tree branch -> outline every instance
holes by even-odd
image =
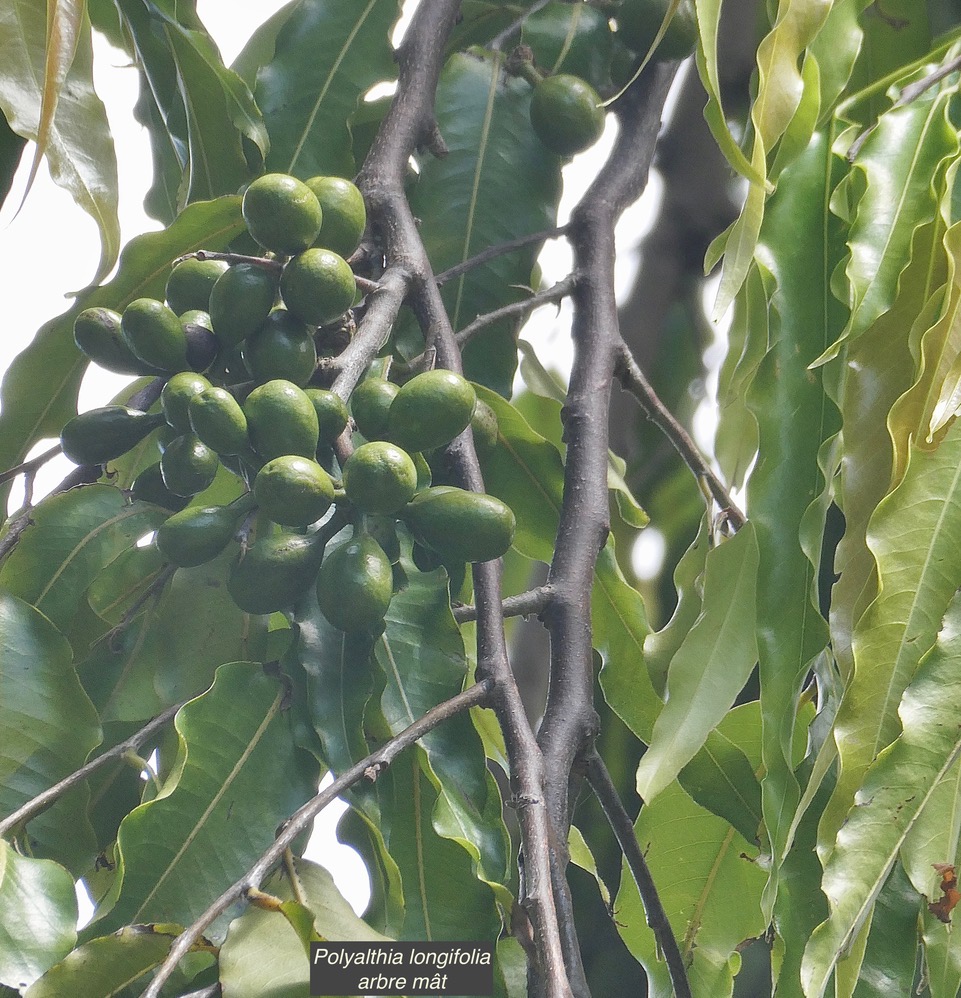
[[[565,235],[568,230],[568,226],[559,226],[537,233],[533,233],[489,247],[464,261],[436,275],[435,280],[439,287],[451,280],[493,259],[527,246]]]
[[[0,485],[5,484],[21,474],[28,474],[34,472],[61,453],[62,449],[59,443],[40,454],[20,464],[0,473]]]
[[[625,343],[621,341],[616,348],[615,375],[623,388],[633,396],[649,419],[662,430],[695,476],[706,484],[716,502],[736,530],[746,523],[744,515],[734,501],[724,484],[709,466],[692,439],[685,429],[661,401],[642,371]]]
[[[622,802],[605,764],[596,750],[592,750],[585,758],[587,779],[606,815],[636,884],[644,906],[648,925],[654,933],[659,947],[666,960],[676,998],[692,998],[683,960],[676,940],[644,856],[636,837],[633,823]]]
[[[402,751],[446,720],[467,709],[489,701],[493,686],[491,680],[483,680],[431,709],[424,715],[353,766],[304,805],[282,825],[276,839],[244,876],[222,893],[176,940],[141,998],[159,998],[163,985],[172,975],[180,961],[215,920],[249,891],[257,890],[269,871],[281,858],[284,852],[326,806],[347,790],[364,779],[372,782]]]
[[[552,597],[552,591],[549,586],[544,585],[514,596],[505,598],[501,602],[504,617],[517,616],[525,616],[542,613],[549,603]],[[463,604],[452,608],[454,619],[459,623],[477,620],[478,609],[475,605]]]

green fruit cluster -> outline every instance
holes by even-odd
[[[498,499],[448,487],[431,487],[430,467],[424,454],[445,446],[472,425],[479,448],[497,446],[496,418],[463,377],[447,370],[425,371],[400,386],[372,376],[359,383],[351,399],[354,426],[364,439],[334,445],[351,426],[345,400],[318,384],[316,341],[319,326],[338,320],[355,302],[356,281],[344,257],[356,250],[366,222],[358,188],[339,178],[316,178],[305,183],[283,175],[267,175],[249,184],[242,208],[249,233],[271,256],[215,259],[202,255],[176,263],[166,284],[165,301],[138,298],[120,314],[105,308],[86,309],[75,322],[75,342],[87,356],[113,371],[163,378],[158,404],[149,413],[114,404],[73,417],[61,430],[63,452],[78,464],[95,465],[119,459],[154,434],[161,456],[137,475],[130,495],[171,511],[154,536],[159,553],[174,567],[196,567],[218,556],[238,537],[242,542],[228,579],[228,590],[239,608],[256,615],[288,610],[312,588],[327,620],[342,631],[378,630],[403,571],[398,565],[405,545],[418,565],[445,565],[454,577],[466,563],[500,557],[512,543],[515,516]],[[240,497],[219,505],[204,496],[223,468],[242,482]],[[349,524],[352,536],[326,551],[328,539]],[[283,262],[272,254],[295,254]]]

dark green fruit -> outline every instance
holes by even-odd
[[[650,50],[670,5],[670,0],[624,0],[616,14],[618,29],[617,38],[640,56],[645,56]],[[697,24],[694,6],[691,0],[681,1],[651,59],[664,61],[683,59],[694,51],[697,40]]]
[[[357,448],[346,462],[343,469],[344,486],[348,499],[363,512],[373,514],[392,514],[407,504],[414,495],[417,485],[417,470],[410,456],[402,449],[385,441],[374,441]]]
[[[516,519],[510,508],[492,496],[470,492],[449,486],[438,486],[420,492],[400,514],[417,541],[437,552],[446,563],[487,561],[500,557],[508,550],[513,540]]]
[[[478,399],[470,422],[474,444],[478,454],[483,455],[489,454],[496,448],[499,437],[497,416],[493,409],[480,399]]]
[[[305,322],[314,325],[324,325],[332,322],[346,312],[354,303],[356,291],[356,282],[351,268],[342,257],[328,249],[312,248],[296,256],[287,263],[281,276],[280,289],[283,300],[288,309]]]
[[[130,303],[123,312],[121,323],[122,334],[127,345],[136,357],[145,363],[163,371],[175,372],[188,369],[186,338],[178,316],[164,304],[154,299],[140,298]]]
[[[260,469],[254,483],[253,492],[258,504],[265,515],[276,523],[293,527],[304,527],[316,521],[328,510],[334,499],[333,481],[324,469],[313,460],[293,455],[285,455],[271,460]]]
[[[273,613],[289,607],[314,583],[324,554],[324,545],[317,535],[309,536],[284,532],[259,538],[242,556],[232,570],[228,579],[228,590],[237,605],[246,612],[260,614]]]
[[[190,432],[191,426],[188,411],[190,400],[195,396],[212,387],[209,381],[204,376],[191,372],[182,372],[172,376],[165,384],[161,392],[161,406],[167,423],[180,433]]]
[[[182,510],[166,520],[158,529],[155,537],[156,545],[166,560],[179,567],[194,567],[210,561],[223,551],[236,532],[239,520],[253,508],[251,494],[247,493],[229,505],[198,508],[192,507]]]
[[[382,621],[388,609],[393,590],[393,574],[389,559],[373,538],[362,533],[339,545],[327,554],[321,566],[317,580],[317,596],[320,609],[332,626],[346,632],[363,631],[374,627]]]
[[[80,312],[74,324],[74,339],[77,346],[90,360],[106,370],[123,375],[147,375],[159,373],[158,369],[152,367],[136,357],[123,338],[121,330],[121,315],[111,309],[102,307],[92,307]]]
[[[357,385],[350,397],[350,407],[353,418],[359,432],[368,440],[383,439],[388,433],[388,412],[393,401],[399,390],[398,386],[381,378],[368,377]]]
[[[192,258],[183,261],[173,268],[166,284],[165,297],[171,309],[178,315],[189,310],[208,311],[211,291],[216,282],[228,268],[227,262]]]
[[[316,367],[316,351],[313,339],[305,324],[285,309],[276,309],[268,315],[260,329],[249,337],[243,345],[243,359],[252,377],[260,382],[278,379],[288,380],[301,387],[306,386]]]
[[[213,331],[212,320],[206,311],[194,309],[186,311],[179,316],[187,344],[187,359],[191,369],[195,371],[206,371],[218,356],[220,345]]]
[[[163,480],[167,488],[176,495],[185,496],[192,496],[209,487],[215,478],[219,463],[218,455],[192,433],[184,433],[170,442],[165,449],[160,462]]]
[[[322,211],[316,196],[304,183],[287,174],[268,174],[254,180],[243,194],[242,213],[251,236],[265,249],[284,254],[293,254],[303,251],[313,244],[321,229]]]
[[[276,276],[266,268],[254,264],[240,263],[232,266],[218,279],[211,292],[209,310],[214,331],[221,344],[228,347],[237,345],[260,328],[273,306],[276,298],[278,281]]]
[[[311,458],[315,456],[318,440],[318,421],[313,405],[301,388],[286,380],[273,380],[252,390],[242,406],[247,419],[249,439],[255,451],[266,461],[285,455],[295,455]]]
[[[306,388],[305,392],[312,403],[318,418],[319,434],[319,446],[329,446],[342,434],[349,421],[349,414],[346,406],[342,399],[330,391],[318,388]]]
[[[598,93],[584,80],[568,74],[561,74],[543,79],[534,89],[530,109],[530,119],[537,137],[552,151],[563,156],[573,155],[593,145],[603,132],[605,115]]]
[[[476,401],[476,394],[472,385],[457,373],[442,369],[436,369],[415,376],[401,387],[390,407],[388,419],[388,437],[409,451],[421,451],[443,446],[460,434],[469,425]]]
[[[190,427],[201,441],[220,455],[236,455],[248,446],[247,420],[241,406],[228,391],[220,387],[210,386],[190,399],[188,409]]]
[[[137,444],[150,433],[165,422],[161,413],[147,413],[118,405],[112,405],[93,409],[78,415],[67,422],[61,432],[61,445],[63,453],[68,459],[79,465],[96,465],[120,457]]]
[[[322,209],[322,226],[315,245],[328,249],[345,258],[350,256],[358,247],[366,226],[366,207],[360,191],[354,184],[345,179],[332,176],[319,176],[306,180],[306,184],[317,197]]]
[[[131,486],[130,491],[131,498],[156,505],[176,512],[184,508],[189,502],[188,498],[175,495],[169,491],[163,482],[162,474],[159,462],[150,465],[138,474]]]

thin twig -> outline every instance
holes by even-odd
[[[622,802],[605,764],[596,750],[592,750],[585,758],[587,779],[606,815],[637,886],[645,911],[648,925],[654,933],[659,947],[666,960],[676,998],[691,998],[691,991],[682,956],[643,853],[635,835],[633,823]]]
[[[362,780],[375,781],[380,772],[392,763],[399,753],[446,720],[465,710],[485,703],[490,697],[493,685],[489,679],[474,685],[431,709],[422,717],[386,742],[382,746],[354,765],[304,805],[282,825],[275,840],[243,877],[230,886],[177,938],[164,961],[157,970],[142,998],[158,998],[164,983],[170,978],[179,963],[214,920],[245,895],[247,891],[257,889],[273,866],[280,860],[286,850],[328,804]]]
[[[503,615],[507,617],[516,616],[527,616],[533,614],[540,614],[548,605],[552,596],[552,591],[549,586],[544,585],[511,597],[507,597],[502,600]],[[452,607],[453,618],[459,623],[477,620],[478,608],[470,603]]]
[[[190,259],[222,261],[232,265],[245,263],[255,265],[279,276],[284,264],[277,260],[244,254],[206,250],[198,250],[179,257],[172,262],[174,267],[185,261]]]
[[[136,752],[151,736],[169,723],[183,704],[179,703],[162,712],[137,732],[89,762],[28,802],[0,822],[0,836],[6,835],[28,822],[54,804],[57,800],[106,764],[120,758],[130,751]]]
[[[436,275],[434,279],[439,286],[491,260],[524,247],[551,239],[563,236],[568,232],[568,226],[564,225],[536,233],[530,234],[492,246]]]
[[[710,467],[689,434],[662,402],[638,365],[626,344],[622,340],[617,349],[615,374],[623,388],[635,398],[648,418],[665,434],[697,479],[704,482],[713,498],[735,530],[743,526],[746,521],[744,514],[737,506],[724,484]]]
[[[32,473],[61,453],[62,449],[60,444],[57,444],[42,453],[18,465],[0,473],[0,486],[21,474]]]

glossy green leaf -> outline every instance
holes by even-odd
[[[178,920],[188,925],[222,891],[245,872],[273,840],[278,825],[316,792],[317,769],[294,744],[283,708],[284,686],[256,665],[238,662],[220,667],[210,690],[181,709],[175,722],[180,741],[179,760],[159,797],[135,810],[123,821],[117,838],[124,875],[118,901],[106,920],[108,925],[155,920]]]
[[[125,994],[125,989],[156,967],[167,955],[182,926],[170,924],[128,926],[111,935],[92,940],[75,949],[51,969],[27,991],[28,998],[60,998],[68,994],[73,998],[111,998]]]
[[[568,838],[568,847],[570,855],[570,862],[578,866],[593,876],[597,884],[600,895],[605,904],[610,908],[611,902],[610,891],[601,876],[595,858],[577,825],[571,825]]]
[[[648,751],[643,755],[636,774],[636,790],[648,804],[669,785],[700,748],[731,706],[746,682],[758,658],[755,632],[758,547],[751,521],[732,538],[709,551],[706,560],[701,614],[676,651],[668,671],[666,702],[655,723]]]
[[[765,931],[765,921],[760,909],[760,897],[767,876],[756,862],[757,850],[722,819],[700,808],[675,782],[641,811],[634,829],[691,977],[694,994],[701,998],[719,998],[732,992],[733,976],[728,959],[740,943]],[[670,998],[674,991],[646,918],[639,894],[628,869],[624,865],[615,910],[617,929],[631,953],[643,964],[648,976],[648,993],[654,998]]]
[[[97,224],[101,239],[101,256],[92,284],[102,279],[115,264],[120,245],[120,228],[117,213],[117,172],[116,157],[104,107],[94,90],[92,75],[92,47],[89,24],[81,3],[57,3],[75,12],[64,21],[64,14],[51,7],[51,25],[66,27],[63,37],[51,36],[53,45],[49,65],[46,57],[47,29],[46,6],[27,0],[12,0],[0,9],[0,109],[13,131],[30,140],[40,139],[53,178]]]
[[[436,118],[449,153],[442,158],[422,157],[420,177],[410,196],[412,212],[421,222],[419,230],[436,273],[462,262],[485,248],[554,227],[560,192],[560,160],[538,140],[529,123],[530,86],[526,81],[504,74],[500,60],[472,54],[455,54],[442,72],[437,92]],[[535,244],[496,258],[443,285],[442,293],[454,330],[462,328],[478,316],[522,297],[518,287],[527,286],[539,247]],[[463,351],[466,376],[510,398],[516,362],[516,322],[508,320],[490,326]]]
[[[866,0],[834,0],[823,27],[808,49],[808,58],[813,57],[817,61],[822,116],[835,106],[847,87],[861,46],[863,34],[859,21],[860,12],[868,5]]]
[[[31,515],[32,522],[0,569],[0,586],[36,606],[57,626],[64,629],[70,624],[86,589],[103,568],[142,537],[152,532],[165,518],[165,512],[150,504],[128,501],[120,490],[110,486],[96,484],[72,489],[44,500]]]
[[[348,121],[362,95],[375,83],[393,78],[394,70],[389,34],[398,15],[398,0],[300,0],[278,30],[276,22],[268,21],[247,45],[267,52],[261,32],[274,37],[273,57],[259,67],[254,95],[270,135],[271,146],[266,168],[307,178],[320,174],[350,176],[354,173]],[[252,72],[250,56],[241,55],[247,75]]]
[[[863,783],[825,866],[823,887],[832,908],[829,918],[816,930],[808,946],[802,971],[806,992],[814,998],[822,995],[839,954],[848,946],[868,916],[910,830],[930,800],[938,784],[961,752],[961,736],[956,721],[956,693],[961,687],[961,601],[955,596],[951,601],[933,647],[900,699],[898,713],[904,732],[880,754],[864,776]]]
[[[0,840],[0,983],[18,989],[27,987],[73,948],[76,938],[77,905],[73,879],[67,871],[52,861],[20,856],[6,841]]]
[[[0,743],[0,815],[6,816],[82,766],[89,754],[100,741],[101,731],[96,712],[78,682],[68,642],[38,610],[0,588],[0,729],[5,733]],[[25,837],[34,855],[51,856],[80,871],[95,852],[94,837],[85,813],[88,791],[84,784],[60,799],[54,806],[28,824]]]
[[[191,205],[165,231],[145,234],[132,239],[122,251],[118,272],[107,284],[79,297],[69,311],[42,326],[33,342],[12,363],[3,377],[0,417],[0,468],[14,467],[39,439],[58,436],[64,423],[76,413],[77,392],[88,362],[73,342],[73,322],[82,309],[98,305],[121,311],[131,301],[140,297],[161,297],[172,261],[181,255],[200,249],[221,249],[244,229],[239,198],[234,195]],[[35,385],[44,384],[45,391],[37,392]]]
[[[897,706],[923,654],[933,646],[945,611],[961,581],[961,565],[955,556],[961,542],[961,425],[955,423],[936,452],[913,451],[905,477],[897,489],[879,504],[870,522],[867,540],[879,566],[880,593],[859,621],[854,633],[854,674],[841,702],[834,734],[840,751],[841,768],[835,793],[822,820],[819,849],[824,856],[833,846],[835,837],[871,762],[899,733]]]
[[[530,15],[522,24],[520,42],[532,47],[537,67],[546,74],[566,73],[580,76],[600,91],[609,85],[612,38],[608,16],[586,3],[566,4],[555,0]]]

